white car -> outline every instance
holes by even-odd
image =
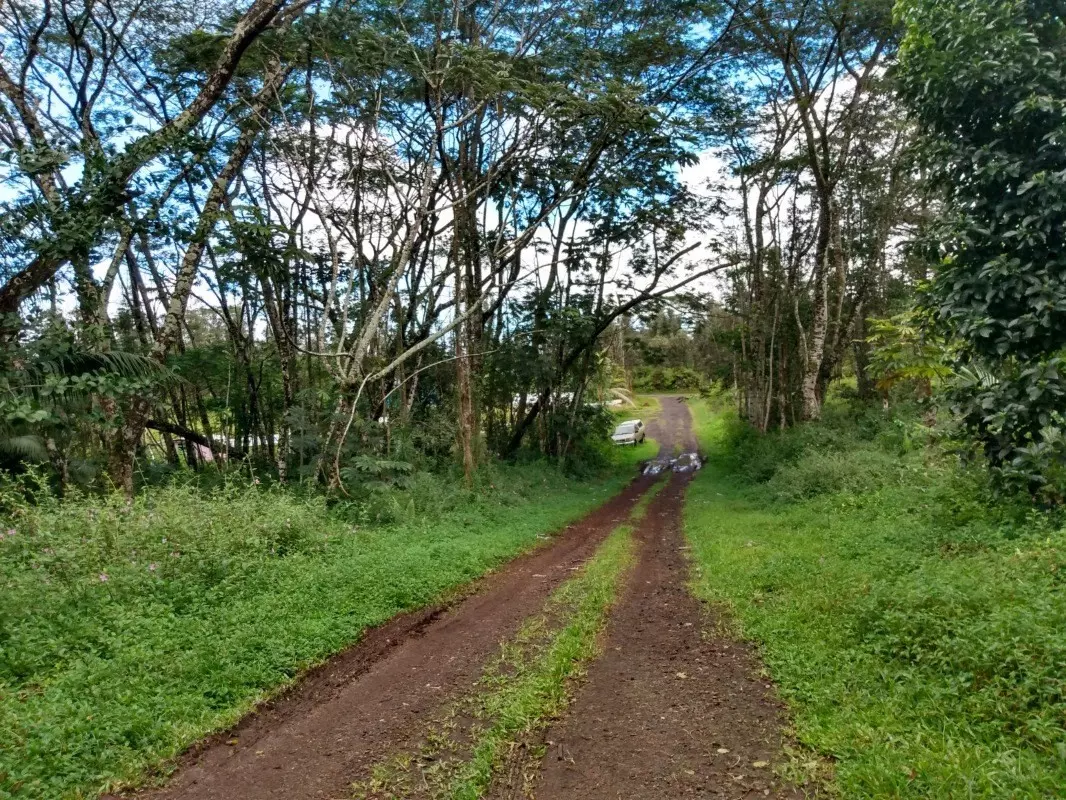
[[[616,427],[611,437],[614,444],[619,445],[636,445],[641,443],[645,440],[646,436],[644,424],[640,419],[624,421]]]

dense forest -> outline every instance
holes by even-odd
[[[632,382],[629,330],[657,333],[640,322],[668,297],[684,303],[685,325],[672,333],[706,343],[673,347],[700,350],[702,371],[738,388],[746,415],[762,428],[816,418],[827,383],[853,362],[862,392],[872,391],[864,338],[866,319],[902,305],[920,267],[897,256],[899,236],[923,223],[907,125],[884,73],[900,37],[890,4],[675,5],[410,5],[257,3],[247,9],[62,4],[11,6],[5,17],[5,285],[7,383],[5,453],[49,462],[58,478],[133,490],[135,470],[251,458],[284,480],[316,478],[338,489],[356,464],[391,457],[393,440],[420,429],[410,448],[438,456],[454,449],[468,476],[490,454],[509,456],[524,446],[565,458],[590,428],[584,400]],[[722,167],[708,182],[685,179],[702,154]],[[723,300],[711,301],[710,276],[722,278]]]
[[[965,3],[956,8],[846,0],[840,3],[492,4],[255,3],[251,4],[8,3],[3,16],[3,450],[8,464],[47,463],[57,482],[134,490],[135,475],[250,460],[282,481],[312,479],[338,490],[352,473],[399,452],[458,459],[469,478],[483,459],[530,448],[565,460],[595,426],[584,401],[647,382],[642,366],[685,367],[736,391],[741,414],[761,430],[818,419],[828,384],[847,375],[861,400],[875,401],[899,382],[928,383],[947,377],[965,429],[1004,476],[1042,487],[1058,457],[1058,232],[1059,30],[1054,4]],[[990,46],[1011,66],[996,73]]]
[[[789,650],[760,598],[801,589],[780,563],[832,557],[833,545],[795,509],[814,509],[859,532],[863,496],[884,496],[922,521],[892,537],[870,522],[871,550],[897,576],[916,558],[992,552],[1034,532],[1046,538],[1051,583],[1021,604],[1036,628],[1008,633],[1035,654],[1012,671],[946,660],[942,672],[1004,693],[973,714],[1035,760],[973,796],[1041,796],[1062,767],[1032,767],[1064,748],[1062,676],[1039,674],[1041,690],[1018,700],[1008,679],[1041,660],[1060,665],[1066,642],[1047,632],[1060,617],[1055,549],[1066,493],[1066,8],[1060,0],[492,0],[3,0],[0,5],[0,586],[0,713],[33,757],[0,760],[0,796],[71,797],[132,785],[205,733],[233,723],[255,702],[400,611],[422,607],[507,560],[618,492],[659,444],[612,448],[611,426],[634,416],[661,419],[654,436],[681,447],[664,394],[690,397],[700,449],[709,466],[693,486],[700,503],[740,503],[742,483],[809,538],[778,541],[782,560],[748,585],[747,562],[698,538],[714,529],[741,552],[763,519],[748,508],[731,523],[687,510],[683,520],[699,564],[733,569],[720,586],[694,580],[699,597],[734,608],[801,720],[799,737],[817,762],[846,750],[807,718],[810,651]],[[841,636],[863,637],[877,657],[918,670],[926,621],[891,636],[840,599]],[[121,695],[125,684],[139,700],[87,726],[75,697],[88,685]],[[931,783],[850,782],[847,760],[840,768],[852,796],[932,796]],[[154,685],[146,676],[178,648],[200,667]],[[321,618],[283,605],[286,595],[335,610]],[[352,596],[348,573],[391,588]],[[966,576],[943,577],[944,594],[963,596]],[[625,548],[596,556],[623,575]],[[210,668],[217,635],[230,660]],[[872,567],[854,580],[867,588],[883,578]],[[1035,733],[1017,720],[1030,711],[1041,717]],[[582,592],[598,590],[593,559]],[[804,780],[833,782],[818,766]],[[287,632],[271,639],[271,614]],[[961,761],[954,776],[981,771]]]
[[[584,396],[605,391],[615,378],[597,345],[616,319],[724,267],[730,256],[695,259],[685,233],[704,211],[677,174],[709,141],[718,82],[710,79],[730,18],[686,3],[676,7],[551,5],[479,6],[270,2],[244,9],[133,4],[10,6],[5,17],[5,232],[6,373],[7,453],[44,455],[64,482],[95,469],[95,481],[132,491],[135,471],[160,460],[195,468],[206,456],[268,463],[279,480],[317,478],[338,489],[359,458],[387,458],[393,441],[418,428],[425,435],[410,446],[433,455],[455,449],[468,477],[489,453],[511,455],[525,444],[563,458],[587,428]]]

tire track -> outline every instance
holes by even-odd
[[[421,722],[453,699],[471,691],[487,660],[497,652],[500,642],[512,637],[525,619],[540,611],[551,592],[585,562],[613,529],[623,522],[652,482],[642,477],[585,518],[567,527],[543,547],[518,558],[472,586],[465,597],[452,604],[402,615],[368,633],[360,643],[313,671],[289,693],[249,715],[233,729],[207,739],[184,755],[166,787],[138,792],[135,796],[147,800],[302,800],[349,797],[351,780],[409,739]]]
[[[803,797],[796,788],[781,785],[771,768],[782,755],[785,714],[769,683],[759,677],[759,662],[744,644],[718,635],[704,635],[716,628],[708,610],[687,591],[688,568],[680,519],[683,499],[692,474],[672,474],[668,485],[654,500],[636,533],[639,562],[608,625],[604,655],[590,667],[587,680],[563,720],[547,730],[542,743],[547,750],[532,785],[535,800],[616,799]],[[663,396],[663,413],[655,423],[655,435],[666,453],[675,445],[694,450],[688,406]],[[525,797],[521,786],[496,786],[495,797]]]

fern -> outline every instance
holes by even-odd
[[[121,351],[97,353],[81,350],[63,331],[45,335],[27,344],[24,352],[0,373],[0,462],[12,469],[20,464],[49,461],[50,454],[44,443],[46,438],[54,440],[66,457],[74,424],[89,411],[88,401],[92,396],[134,391],[141,392],[178,380],[172,370],[144,355]]]
[[[0,454],[19,461],[36,462],[43,462],[48,460],[48,454],[41,437],[31,434],[16,434],[0,429]]]

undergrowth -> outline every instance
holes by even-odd
[[[768,668],[791,708],[798,738],[833,768],[829,788],[846,797],[1058,797],[1066,781],[1066,537],[1055,518],[1023,501],[992,500],[985,475],[962,467],[911,415],[830,407],[823,422],[763,437],[701,404],[694,404],[698,433],[711,459],[690,488],[684,519],[697,564],[694,586],[701,596],[731,606],[742,633],[759,643]]]
[[[277,488],[234,483],[211,490],[178,484],[146,490],[129,505],[119,498],[27,496],[26,487],[1,486],[0,601],[0,797],[54,798],[94,796],[105,789],[136,783],[206,733],[230,725],[256,703],[292,681],[302,671],[357,640],[365,629],[407,609],[424,605],[507,560],[615,493],[635,473],[626,466],[596,480],[576,481],[540,463],[486,470],[471,491],[430,475],[413,475],[411,488],[375,499],[384,509],[365,503],[328,503],[325,498]]]

